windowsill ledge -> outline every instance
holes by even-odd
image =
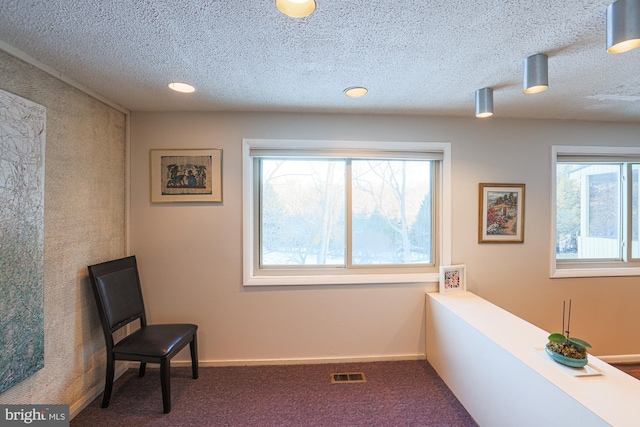
[[[308,285],[341,285],[382,284],[426,284],[435,285],[432,290],[437,290],[439,279],[439,273],[421,273],[417,274],[386,274],[354,275],[333,275],[311,276],[252,276],[245,280],[244,286],[285,286]]]
[[[550,278],[573,278],[596,277],[613,277],[636,276],[640,276],[640,267],[630,267],[628,268],[574,268],[556,269],[551,271]]]

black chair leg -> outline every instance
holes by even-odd
[[[139,373],[139,377],[144,377],[145,374],[146,362],[140,362]]]
[[[161,377],[161,384],[163,404],[163,409],[164,413],[169,413],[171,410],[171,398],[170,375],[170,360],[165,358],[161,361],[160,365]]]
[[[107,408],[109,405],[113,387],[114,375],[114,369],[115,361],[112,356],[108,354],[107,356],[105,386],[103,395],[102,408]]]
[[[197,379],[199,375],[198,374],[198,366],[197,343],[197,334],[194,334],[193,339],[190,344],[190,349],[192,365],[192,373],[193,379]]]

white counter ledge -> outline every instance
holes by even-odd
[[[593,376],[576,376],[575,371],[558,364],[542,353],[549,333],[527,322],[470,292],[456,294],[427,293],[426,302],[426,337],[427,359],[480,426],[494,427],[509,426],[610,426],[620,427],[640,425],[640,381],[589,354],[589,366],[602,374]]]

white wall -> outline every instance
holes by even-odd
[[[435,141],[452,143],[453,207],[451,214],[453,225],[452,263],[466,263],[469,290],[546,330],[561,329],[561,300],[573,298],[572,334],[592,342],[594,354],[640,354],[640,341],[618,338],[636,336],[640,313],[635,307],[640,295],[639,278],[571,279],[549,279],[550,145],[637,145],[640,125],[574,122],[398,116],[322,115],[239,113],[133,113],[132,120],[131,249],[138,258],[151,322],[190,321],[200,324],[200,360],[221,363],[252,360],[267,360],[387,357],[424,355],[424,292],[429,285],[366,285],[315,287],[242,288],[241,138],[328,139],[392,141]],[[172,148],[223,148],[223,204],[151,204],[149,200],[149,150]],[[524,244],[477,244],[478,183],[525,183],[526,191]]]

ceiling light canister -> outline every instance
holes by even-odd
[[[476,90],[475,95],[475,113],[476,117],[480,118],[484,118],[489,117],[493,115],[493,89],[486,87],[481,89]]]
[[[296,18],[302,18],[306,17],[310,15],[315,11],[316,5],[315,0],[276,0],[276,4],[279,10],[284,14],[291,17]]]
[[[194,87],[188,84],[179,82],[173,82],[168,84],[168,87],[173,90],[178,92],[185,93],[191,93],[195,91]]]
[[[368,90],[364,87],[350,87],[344,90],[344,94],[348,97],[353,98],[359,98],[367,94]]]
[[[541,92],[548,88],[548,56],[545,54],[536,54],[526,58],[524,62],[524,70],[523,89],[526,94],[531,94]]]
[[[631,50],[640,46],[640,0],[618,0],[607,6],[606,19],[607,24],[606,33],[606,42],[607,52],[612,53],[621,53]]]

